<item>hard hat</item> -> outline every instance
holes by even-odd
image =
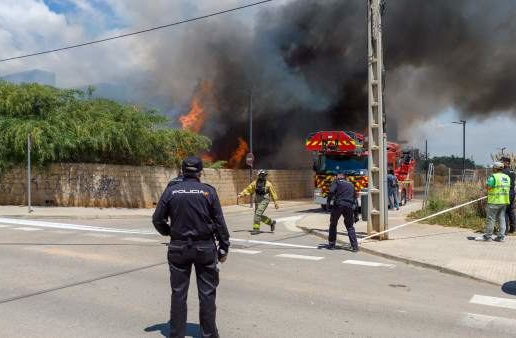
[[[493,167],[493,169],[504,169],[504,164],[502,162],[496,161],[498,162],[494,162]]]
[[[261,169],[259,169],[257,175],[260,176],[267,176],[268,174],[267,170]]]
[[[194,156],[189,156],[182,161],[182,172],[185,173],[189,172],[190,173],[198,173],[202,171],[203,169],[203,164],[202,160],[198,157]]]

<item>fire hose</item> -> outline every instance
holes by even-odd
[[[487,196],[482,197],[459,205],[446,209],[425,217],[402,224],[386,230],[370,235],[359,240],[359,243],[362,244],[365,240],[382,235],[406,226],[425,220],[445,213],[449,212],[453,210],[458,209],[473,203],[483,200],[487,198]]]

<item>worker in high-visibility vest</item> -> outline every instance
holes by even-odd
[[[510,177],[503,173],[504,165],[500,162],[495,162],[493,166],[493,174],[487,179],[487,207],[486,211],[487,217],[485,231],[484,235],[476,238],[476,240],[485,241],[490,241],[492,238],[495,224],[497,219],[499,222],[499,230],[498,234],[493,240],[500,242],[504,241],[506,226],[505,213],[507,205],[509,205]]]
[[[279,207],[277,200],[277,194],[271,182],[267,180],[268,171],[264,170],[258,170],[258,178],[242,191],[238,196],[239,197],[255,194],[255,213],[254,215],[252,235],[260,234],[260,227],[262,222],[270,226],[271,232],[275,230],[276,221],[264,215],[264,213],[270,201],[273,201],[277,210]]]

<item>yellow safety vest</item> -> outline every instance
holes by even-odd
[[[509,204],[510,179],[510,177],[503,173],[495,173],[491,175],[495,180],[495,186],[489,189],[488,190],[488,204],[506,205]]]

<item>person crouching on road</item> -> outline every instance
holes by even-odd
[[[484,235],[476,238],[476,240],[487,241],[491,241],[495,225],[497,218],[499,221],[499,232],[497,236],[494,240],[500,242],[504,241],[506,228],[505,217],[505,212],[506,208],[509,203],[510,177],[503,173],[504,168],[503,163],[499,162],[495,162],[493,166],[493,174],[487,179],[487,192],[486,227]]]
[[[275,232],[275,227],[276,221],[263,214],[271,200],[275,203],[275,209],[279,209],[279,205],[277,201],[277,194],[271,182],[267,180],[268,171],[264,170],[259,170],[257,179],[254,181],[240,193],[239,192],[238,197],[247,196],[255,193],[255,211],[254,215],[252,235],[260,234],[260,227],[262,222],[270,226],[271,232]]]
[[[169,337],[178,338],[184,338],[186,334],[187,322],[187,299],[192,265],[194,265],[197,278],[198,297],[200,304],[199,316],[201,331],[199,336],[217,338],[219,336],[216,324],[216,289],[219,283],[219,271],[216,263],[226,261],[230,244],[229,239],[229,234],[215,188],[207,184],[201,183],[199,178],[203,167],[202,160],[194,156],[183,159],[182,166],[183,178],[168,185],[158,203],[152,219],[155,228],[162,236],[170,236],[170,243],[168,249],[168,258],[170,273],[170,280],[172,291],[170,317],[171,329]],[[218,240],[218,250],[214,240]]]
[[[331,208],[331,212],[328,242],[328,249],[334,249],[335,247],[337,234],[337,225],[340,218],[342,215],[344,218],[344,223],[347,231],[351,246],[351,251],[356,252],[359,250],[358,244],[354,227],[354,220],[353,205],[357,197],[357,194],[353,184],[347,181],[345,175],[342,173],[338,173],[337,177],[331,185],[328,196],[327,205],[331,206],[333,200],[333,205]]]
[[[506,234],[510,233],[514,233],[515,229],[516,221],[514,210],[514,203],[516,194],[515,190],[515,186],[516,174],[511,168],[511,159],[508,157],[502,157],[502,161],[504,165],[504,171],[503,169],[504,174],[508,175],[510,179],[509,203],[506,209],[506,218],[505,216],[506,224]]]

